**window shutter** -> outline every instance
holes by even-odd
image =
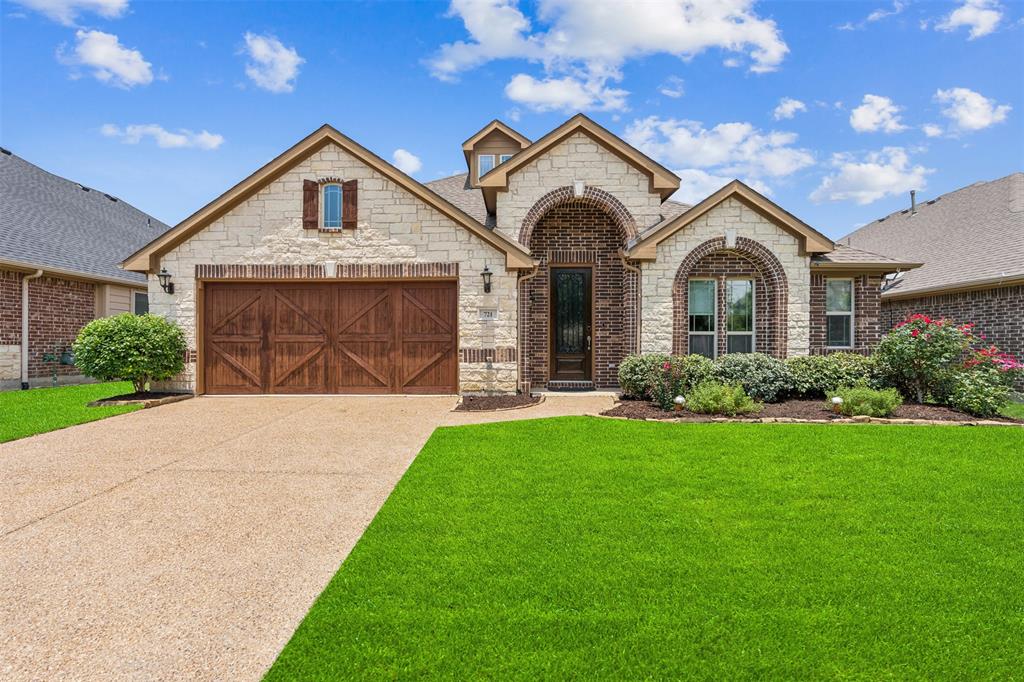
[[[342,201],[342,225],[343,229],[356,229],[358,217],[358,184],[356,180],[348,180],[343,182]]]
[[[316,181],[310,180],[303,180],[303,229],[318,229],[319,225],[319,185]]]

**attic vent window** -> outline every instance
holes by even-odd
[[[478,178],[485,175],[495,167],[495,155],[491,154],[480,154],[477,156],[478,174]]]
[[[323,196],[323,228],[342,228],[342,186],[339,184],[328,184],[323,186],[322,190]]]

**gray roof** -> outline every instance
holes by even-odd
[[[167,225],[123,201],[105,194],[100,190],[84,188],[79,184],[52,174],[4,150],[0,155],[0,260],[10,260],[42,268],[54,268],[84,275],[135,283],[145,282],[145,275],[124,271],[118,265],[123,259],[168,229]]]
[[[977,183],[918,204],[917,214],[911,215],[909,208],[863,226],[839,241],[854,247],[882,253],[900,260],[924,263],[921,268],[907,272],[883,296],[962,286],[1024,275],[1024,173],[1018,172],[997,180]]]
[[[856,265],[860,264],[881,265],[891,264],[894,270],[901,266],[907,266],[909,263],[875,253],[837,243],[835,250],[827,253],[817,254],[812,257],[812,263],[845,264]]]

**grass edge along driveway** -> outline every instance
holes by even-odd
[[[399,677],[521,679],[574,678],[1009,678],[1024,664],[1024,499],[1024,429],[1005,427],[849,426],[649,423],[587,418],[561,418],[438,429],[431,438],[267,674],[267,680]]]
[[[0,392],[0,443],[133,411],[142,406],[87,407],[89,402],[113,396],[133,392],[131,382],[108,382],[14,391]]]

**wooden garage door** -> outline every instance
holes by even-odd
[[[205,392],[213,394],[263,393],[455,393],[457,380],[457,295],[455,282],[383,282],[375,283],[205,283],[203,357]]]

